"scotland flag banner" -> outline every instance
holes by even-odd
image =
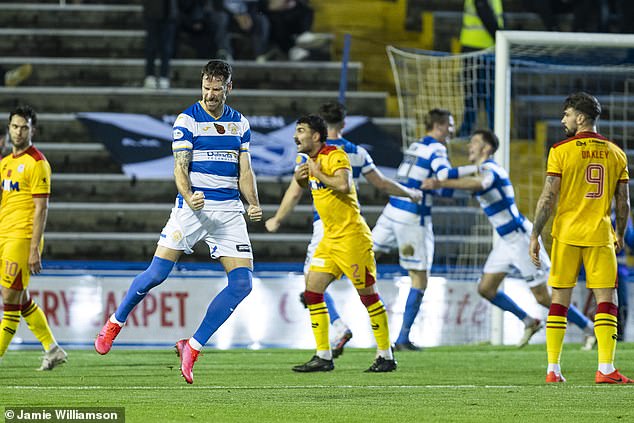
[[[109,113],[81,113],[76,116],[85,125],[96,140],[104,144],[114,160],[120,164],[125,174],[140,179],[169,179],[173,177],[172,134],[172,125],[177,116],[171,115],[157,117],[141,114]],[[297,148],[293,138],[296,119],[279,116],[248,116],[251,127],[250,153],[254,170],[257,175],[270,176],[283,176],[293,173]],[[347,116],[344,137],[353,142],[366,148],[379,168],[389,176],[393,175],[401,160],[400,142],[372,122],[370,118],[362,116]]]

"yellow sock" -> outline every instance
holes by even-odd
[[[380,350],[390,350],[389,331],[388,322],[386,310],[382,301],[379,299],[378,301],[366,307],[370,317],[371,325],[375,339],[377,343],[377,348]]]
[[[55,339],[49,326],[45,315],[41,308],[33,301],[29,301],[28,303],[23,305],[22,316],[25,320],[29,328],[36,337],[41,343],[45,351],[49,351],[56,343]]]
[[[613,364],[616,348],[617,326],[617,306],[610,303],[600,303],[597,307],[597,311],[595,315],[594,326],[595,335],[597,339],[598,359],[599,364]]]
[[[317,351],[330,351],[329,334],[329,313],[325,302],[321,302],[314,304],[308,304],[308,307],[310,314],[311,325],[316,342],[316,347]]]
[[[553,310],[551,305],[551,311],[548,315],[546,325],[546,341],[548,364],[559,364],[565,335],[567,326],[567,319],[565,315],[550,314]]]
[[[20,306],[12,304],[4,304],[4,312],[2,320],[0,324],[0,358],[4,355],[10,343],[18,328],[20,321]]]

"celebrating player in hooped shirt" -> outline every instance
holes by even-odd
[[[202,100],[191,106],[177,117],[173,130],[174,173],[178,194],[170,218],[161,233],[153,260],[148,269],[135,278],[126,296],[116,311],[105,324],[95,342],[95,348],[99,354],[106,354],[133,308],[146,296],[150,289],[160,284],[167,278],[175,263],[183,253],[190,254],[194,245],[201,240],[208,245],[211,258],[220,260],[228,276],[228,284],[211,302],[199,327],[191,338],[178,341],[176,347],[181,363],[181,374],[189,384],[193,383],[193,366],[203,346],[250,292],[252,285],[252,251],[243,214],[244,208],[240,199],[241,193],[249,205],[246,211],[251,221],[260,221],[262,215],[249,153],[250,129],[248,121],[238,112],[224,103],[232,88],[232,69],[228,63],[213,59],[202,68]]]
[[[410,331],[420,308],[428,280],[428,273],[431,268],[434,254],[434,238],[431,212],[434,193],[424,192],[421,203],[406,197],[392,196],[379,217],[373,229],[374,250],[376,254],[398,249],[400,266],[407,270],[412,282],[406,303],[401,329],[394,345],[396,350],[417,351],[421,349],[410,341]],[[407,187],[419,189],[425,179],[432,178],[440,173],[457,172],[451,165],[448,158],[446,145],[454,134],[454,119],[450,111],[443,109],[432,109],[427,114],[425,121],[426,135],[419,141],[412,143],[404,153],[404,157],[397,171],[396,180]],[[439,194],[450,196],[452,192],[448,190]]]
[[[485,263],[482,277],[479,282],[478,292],[494,305],[513,314],[525,324],[524,334],[519,343],[520,348],[525,346],[534,334],[544,326],[541,321],[530,316],[503,291],[497,291],[500,285],[509,272],[514,268],[518,270],[532,292],[539,304],[547,308],[551,306],[551,299],[546,284],[550,262],[548,255],[544,250],[541,254],[542,268],[538,270],[526,254],[532,223],[521,214],[516,206],[514,190],[506,170],[494,161],[493,155],[498,149],[499,141],[496,135],[488,130],[477,130],[472,134],[469,145],[469,160],[478,166],[478,174],[457,179],[455,174],[441,174],[438,179],[427,179],[422,186],[426,189],[451,188],[472,191],[491,224],[499,236]],[[593,336],[594,324],[572,305],[568,312],[569,319],[580,327],[587,336]]]

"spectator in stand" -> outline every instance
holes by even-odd
[[[249,47],[252,51],[252,55],[261,62],[268,50],[269,42],[270,24],[266,15],[262,13],[260,6],[259,0],[218,0],[221,6],[219,12],[225,16],[221,21],[222,26],[218,27],[219,36],[221,40],[219,43],[218,57],[228,60],[232,60],[234,56],[234,51],[231,41],[231,34],[234,33],[247,35],[249,39],[250,43]],[[240,52],[242,56],[245,53]]]
[[[261,0],[262,9],[264,10],[271,24],[271,33],[270,40],[274,47],[279,49],[283,55],[294,61],[305,60],[310,54],[307,48],[319,46],[328,40],[321,34],[317,34],[310,32],[312,27],[314,14],[308,0]]]
[[[210,57],[217,57],[223,59],[227,59],[226,55],[221,54],[221,49],[225,39],[228,38],[226,31],[228,16],[221,11],[221,0],[178,0],[179,16],[179,31],[185,34],[189,42],[195,51],[196,57],[202,59],[207,59]]]
[[[495,31],[504,28],[502,0],[465,0],[460,38],[461,47],[463,52],[471,52],[490,48],[495,45]],[[494,78],[493,53],[482,56],[482,62],[477,65],[477,80],[474,84],[474,92],[465,95],[465,109],[463,122],[458,134],[466,136],[474,131],[477,119],[477,112],[481,102],[484,103],[487,119],[486,126],[489,130],[493,128],[494,92]],[[471,80],[472,69],[465,66],[465,79]]]
[[[176,29],[178,13],[178,8],[176,0],[143,0],[143,9],[144,23],[146,32],[145,45],[145,74],[144,87],[148,89],[168,89],[170,86],[170,71],[169,64],[174,52],[174,41],[176,33]],[[155,71],[155,58],[160,55],[161,63],[158,80]]]
[[[464,5],[462,28],[460,35],[460,41],[463,52],[470,52],[485,49],[494,46],[495,42],[495,32],[504,27],[502,2],[501,0],[465,0]]]

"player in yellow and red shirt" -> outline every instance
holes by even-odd
[[[376,288],[376,265],[372,248],[371,232],[360,212],[356,191],[352,178],[351,166],[347,154],[339,148],[326,145],[327,129],[325,121],[318,115],[305,115],[297,121],[295,136],[298,152],[308,154],[308,162],[297,167],[295,177],[300,186],[310,188],[315,207],[323,222],[324,235],[316,249],[310,264],[304,297],[310,313],[311,323],[316,342],[317,352],[308,362],[292,367],[295,372],[313,372],[334,370],[334,364],[328,335],[329,327],[329,316],[324,297],[324,292],[330,283],[345,274],[352,282],[368,312],[377,345],[377,357],[367,372],[389,372],[395,370],[397,364],[390,349],[387,313]]]
[[[37,116],[30,106],[20,106],[9,114],[9,134],[12,146],[12,152],[0,161],[1,190],[0,215],[0,281],[4,305],[4,311],[0,329],[0,359],[4,355],[18,327],[21,316],[25,319],[29,328],[41,343],[46,352],[40,370],[50,370],[67,360],[67,354],[57,344],[42,310],[30,297],[27,289],[31,275],[41,272],[41,254],[43,246],[43,233],[47,218],[48,200],[51,190],[51,171],[50,166],[43,154],[32,145],[32,137],[35,132]]]
[[[596,132],[596,122],[601,112],[601,106],[596,98],[586,93],[582,92],[570,95],[565,101],[562,123],[569,138],[553,146],[549,153],[546,179],[543,191],[538,202],[530,246],[531,258],[536,265],[540,266],[538,238],[557,203],[552,232],[553,240],[551,256],[552,266],[548,283],[552,288],[552,302],[547,320],[546,335],[548,362],[546,382],[565,382],[559,364],[567,322],[566,315],[582,262],[586,271],[586,286],[593,291],[597,304],[595,319],[595,331],[598,347],[598,369],[595,375],[595,382],[617,384],[634,383],[634,381],[620,374],[613,365],[616,346],[617,324],[617,302],[616,291],[617,263],[615,253],[623,248],[625,231],[630,210],[629,202],[628,167],[626,155],[618,146]],[[611,224],[611,213],[613,198],[615,202],[616,234]]]

